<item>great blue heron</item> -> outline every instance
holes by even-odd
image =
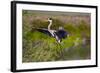
[[[63,38],[64,40],[68,35],[68,33],[61,27],[60,26],[58,30],[53,30],[50,28],[52,24],[52,18],[48,18],[49,23],[48,28],[49,29],[41,28],[35,28],[36,30],[40,32],[48,35],[55,38],[59,44],[61,42]]]

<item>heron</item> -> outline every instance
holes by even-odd
[[[64,29],[63,27],[59,27],[59,29],[58,30],[54,30],[50,28],[52,24],[53,21],[52,18],[48,18],[48,20],[46,20],[50,23],[49,24],[47,29],[43,28],[35,28],[36,30],[42,33],[49,35],[51,37],[55,38],[58,43],[61,43],[62,39],[63,39],[67,38],[68,34]]]

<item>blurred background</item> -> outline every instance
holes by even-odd
[[[87,13],[83,13],[69,12],[59,12],[43,11],[39,11],[23,10],[22,15],[24,16],[22,17],[23,23],[23,49],[22,53],[23,55],[22,60],[24,63],[27,62],[37,62],[54,61],[59,61],[76,60],[83,60],[90,59],[91,57],[91,38],[91,18],[90,20],[91,14]],[[69,34],[69,38],[68,36],[65,40],[64,38],[60,44],[58,44],[58,43],[55,39],[42,33],[37,31],[34,29],[32,28],[48,28],[49,22],[47,20],[48,18],[52,18],[53,20],[52,24],[51,29],[56,30],[58,30],[59,27],[63,27],[65,31],[67,31]]]

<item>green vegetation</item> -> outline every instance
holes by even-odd
[[[65,23],[63,22],[59,19],[53,18],[53,22],[54,21],[52,25],[52,29],[56,29],[56,30],[60,27],[58,26],[63,26],[65,30],[69,33],[69,38],[68,36],[65,40],[64,38],[60,44],[55,40],[55,39],[35,30],[36,29],[32,29],[33,27],[38,28],[47,28],[48,24],[48,22],[46,22],[41,19],[35,19],[35,15],[37,15],[38,17],[38,14],[34,14],[26,12],[28,11],[23,11],[23,43],[22,60],[24,62],[39,62],[52,61],[69,60],[79,60],[90,59],[90,54],[91,56],[90,49],[91,51],[90,46],[90,25],[85,22],[86,21],[81,20],[78,25],[74,25],[74,24],[70,22],[71,23]],[[55,15],[54,17],[56,17]],[[41,17],[42,19],[42,16]]]

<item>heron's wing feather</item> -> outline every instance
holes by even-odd
[[[36,28],[36,30],[40,32],[48,35],[51,36],[50,32],[46,29],[44,28]]]
[[[67,36],[67,32],[63,30],[58,30],[57,33],[56,33],[59,38],[66,38]]]

